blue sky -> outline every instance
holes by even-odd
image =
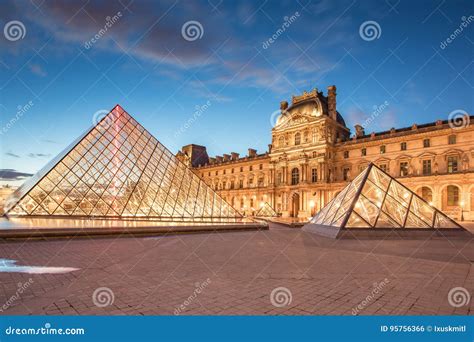
[[[118,103],[175,153],[182,145],[193,143],[207,146],[210,156],[236,151],[244,155],[250,146],[264,153],[271,140],[271,118],[282,100],[290,100],[292,95],[316,87],[326,93],[327,86],[335,84],[338,90],[338,109],[351,129],[371,116],[376,106],[388,103],[380,115],[365,129],[370,132],[444,119],[454,110],[473,112],[474,64],[474,3],[470,1],[307,1],[161,1],[157,2],[121,0],[117,2],[100,1],[48,2],[13,1],[0,3],[0,24],[3,29],[13,21],[21,21],[20,37],[4,29],[0,40],[0,170],[0,183],[17,183],[23,175],[37,171],[93,123],[99,114]],[[376,38],[360,34],[360,26],[367,21],[376,21]],[[189,21],[199,22],[198,36],[183,36],[182,28]],[[197,109],[207,104],[197,119],[186,125]],[[28,104],[29,108],[18,116],[18,108]],[[276,37],[272,43],[265,44],[272,36]],[[443,44],[453,34],[454,40]]]

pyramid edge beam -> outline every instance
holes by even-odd
[[[126,112],[119,104],[116,104],[100,121],[92,125],[69,144],[62,150],[44,166],[26,181],[6,199],[4,209],[4,216],[8,217],[9,211],[15,207],[32,189],[38,183],[55,167],[67,156],[69,152],[77,146],[89,133],[112,113],[117,107]],[[15,196],[19,196],[16,199]]]

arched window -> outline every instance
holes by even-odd
[[[297,168],[293,168],[291,172],[291,184],[294,185],[298,184],[299,182],[299,169]]]
[[[280,146],[278,147],[283,147],[284,145],[284,143],[285,141],[283,136],[282,135],[279,139],[278,145]]]
[[[458,206],[459,204],[459,189],[458,187],[453,185],[449,185],[447,188],[447,202],[448,206]]]
[[[422,187],[421,192],[421,197],[426,201],[429,203],[432,202],[433,197],[432,194],[432,190],[428,187]]]
[[[294,141],[295,145],[299,145],[301,142],[301,135],[299,132],[295,134]]]

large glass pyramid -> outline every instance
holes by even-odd
[[[430,228],[434,229],[449,228],[463,228],[440,211],[429,204],[420,197],[379,168],[375,164],[371,164],[350,183],[331,201],[311,219],[307,226],[315,225],[327,228],[333,227],[338,229],[351,228]]]
[[[26,182],[6,201],[5,212],[7,216],[97,218],[142,219],[152,220],[179,221],[188,220],[193,221],[220,222],[231,221],[242,216],[227,203],[125,111],[118,105],[98,123],[75,141],[40,171]]]
[[[278,215],[276,211],[273,208],[268,202],[265,202],[261,208],[256,212],[255,216],[260,217],[277,217]]]

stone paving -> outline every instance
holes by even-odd
[[[272,223],[269,231],[181,235],[146,238],[67,239],[46,241],[0,241],[0,259],[16,260],[19,266],[39,266],[72,267],[80,270],[59,274],[0,273],[0,314],[95,315],[255,315],[384,315],[389,314],[412,315],[473,314],[474,300],[456,308],[448,302],[448,292],[455,287],[464,287],[472,297],[474,293],[474,240],[440,238],[428,240],[332,240]],[[23,284],[24,291],[18,293]]]

